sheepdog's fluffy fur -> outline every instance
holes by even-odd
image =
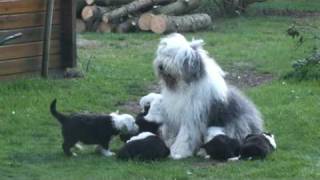
[[[135,123],[135,119],[131,115],[125,114],[111,113],[110,115],[104,114],[99,114],[77,113],[72,114],[68,115],[61,113],[56,110],[56,99],[51,103],[50,110],[52,115],[59,121],[62,126],[62,133],[64,141],[62,146],[64,153],[68,156],[76,155],[75,153],[71,152],[71,148],[75,146],[79,142],[86,144],[95,144],[100,146],[98,148],[104,156],[112,156],[114,153],[109,150],[109,143],[113,135],[117,135],[120,133],[125,133],[130,132],[133,134],[138,132],[138,127]]]
[[[154,62],[154,70],[161,83],[162,107],[162,116],[165,121],[162,134],[166,143],[170,148],[172,158],[177,159],[184,158],[192,155],[199,148],[202,143],[202,139],[206,134],[208,126],[223,126],[225,134],[229,137],[241,140],[251,133],[261,133],[263,129],[263,121],[259,112],[251,101],[250,101],[235,88],[227,84],[224,79],[224,72],[213,59],[209,57],[206,51],[202,48],[203,40],[193,40],[190,42],[181,34],[174,33],[164,38],[160,41]]]
[[[126,160],[128,159],[147,160],[156,160],[168,157],[169,153],[169,149],[165,144],[163,140],[158,136],[150,132],[143,132],[138,135],[133,137],[129,140],[127,142],[120,150],[117,155],[118,158]]]

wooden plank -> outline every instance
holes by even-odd
[[[76,58],[77,58],[76,39],[76,8],[75,3],[76,5],[76,0],[67,0],[69,1],[64,1],[60,11],[61,11],[61,41],[62,57],[65,62],[67,67],[75,67],[77,63]]]
[[[28,42],[41,41],[43,40],[44,32],[44,28],[42,27],[36,27],[32,28],[19,29],[7,30],[0,30],[0,39],[9,35],[15,34],[21,32],[23,35],[19,38],[6,42],[5,44],[11,44],[24,43]],[[54,25],[51,39],[59,39],[60,37],[60,26],[58,25]]]
[[[0,81],[10,81],[16,79],[26,78],[39,77],[40,73],[36,71],[33,71],[29,72],[24,72],[12,74],[4,75],[0,75]],[[50,78],[59,79],[63,78],[64,69],[60,67],[56,68],[50,68],[49,71],[49,76]]]
[[[11,60],[4,61],[0,61],[0,76],[3,75],[15,74],[18,73],[36,71],[40,71],[41,67],[42,56],[37,56],[35,57],[23,58]],[[55,55],[51,55],[50,60],[49,66],[50,68],[54,68],[63,67],[63,63],[61,60],[61,56],[58,54],[53,54]]]
[[[0,30],[10,29],[23,28],[30,27],[41,26],[45,24],[45,17],[46,13],[42,12],[39,12],[35,13],[20,14],[10,15],[1,15],[0,18]],[[59,11],[55,11],[54,13],[53,20],[53,24],[56,25],[60,23],[60,13]],[[1,2],[0,5],[1,7]]]
[[[43,46],[43,42],[41,41],[37,42],[35,42],[19,44],[8,45],[4,46],[0,46],[0,61],[5,60],[19,58],[29,57],[42,55]],[[55,54],[60,52],[60,41],[58,40],[54,40],[51,44],[51,54]]]
[[[0,15],[8,14],[27,13],[34,12],[45,11],[46,7],[46,5],[45,7],[46,1],[44,0],[0,0]],[[60,1],[62,0],[57,0],[55,4],[55,9],[59,9],[60,7]]]

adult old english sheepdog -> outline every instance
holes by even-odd
[[[191,156],[198,150],[202,143],[202,139],[206,136],[207,127],[212,126],[220,126],[224,128],[225,134],[231,138],[242,140],[249,134],[261,133],[263,130],[263,121],[259,112],[256,108],[254,104],[243,95],[234,87],[227,84],[224,79],[224,72],[214,60],[208,56],[207,52],[202,48],[203,40],[197,40],[187,41],[183,35],[175,33],[165,37],[160,41],[154,63],[155,72],[160,81],[162,98],[162,116],[165,121],[162,130],[162,135],[171,152],[170,156],[174,159],[179,159]]]

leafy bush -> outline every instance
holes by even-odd
[[[320,80],[320,51],[315,51],[312,55],[306,58],[295,61],[294,62],[292,65],[292,66],[294,70],[286,75],[285,78],[293,78],[299,80]]]
[[[306,58],[294,61],[292,65],[293,71],[292,71],[285,75],[285,79],[291,78],[299,80],[320,80],[320,53],[319,42],[320,38],[318,35],[320,31],[317,27],[309,26],[298,26],[294,24],[289,27],[286,33],[294,39],[297,39],[297,48],[298,48],[303,45],[307,41],[312,41],[313,44],[311,52],[311,55]]]

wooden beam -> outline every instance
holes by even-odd
[[[47,0],[46,22],[45,23],[44,29],[43,48],[43,53],[42,68],[41,73],[42,77],[47,78],[48,76],[49,65],[50,57],[49,58],[50,52],[51,39],[52,27],[53,18],[54,4],[55,0]]]
[[[76,39],[76,5],[76,0],[67,0],[69,1],[64,1],[63,6],[61,6],[61,21],[60,19],[61,25],[61,52],[63,61],[66,62],[66,66],[69,67],[75,67],[77,63],[76,58],[77,58]]]

